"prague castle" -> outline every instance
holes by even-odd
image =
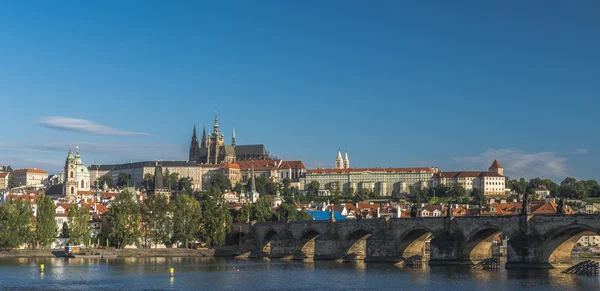
[[[206,134],[206,130],[204,127],[201,142],[199,143],[196,132],[196,126],[194,125],[193,133],[189,153],[189,161],[193,161],[202,164],[210,164],[233,163],[244,160],[262,160],[271,159],[263,144],[249,145],[236,145],[235,129],[233,129],[231,145],[226,145],[224,135],[220,132],[218,122],[218,116],[215,116],[213,129],[212,133]]]

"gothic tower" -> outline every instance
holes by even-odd
[[[203,148],[207,148],[207,144],[206,129],[207,128],[203,127],[203,132],[201,142],[201,147]]]
[[[199,157],[199,143],[197,138],[196,129],[196,125],[194,125],[193,134],[190,147],[189,156],[189,161],[197,161]]]
[[[350,167],[350,163],[347,152],[345,152],[345,156],[343,162],[343,168],[345,169],[349,169]]]
[[[341,152],[339,149],[338,152],[337,157],[335,163],[335,168],[338,169],[343,169],[343,162]]]

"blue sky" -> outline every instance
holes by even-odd
[[[273,154],[286,159],[302,159],[308,167],[332,167],[338,148],[348,151],[353,166],[368,167],[438,166],[444,170],[482,170],[497,157],[509,176],[544,177],[560,180],[567,175],[582,179],[598,179],[600,154],[597,115],[600,84],[599,1],[238,1],[62,1],[0,1],[0,94],[3,109],[0,115],[0,164],[11,164],[15,167],[40,167],[51,173],[61,169],[69,144],[79,144],[85,164],[164,159],[186,159],[193,124],[211,126],[216,109],[228,141],[235,125],[238,144],[264,143]]]

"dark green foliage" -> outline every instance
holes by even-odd
[[[70,236],[70,232],[68,222],[64,221],[66,222],[63,222],[62,229],[61,237],[65,238],[69,238]]]
[[[224,245],[226,233],[230,230],[232,222],[232,218],[224,200],[221,197],[221,191],[217,188],[211,188],[201,196],[200,202],[202,209],[202,222],[201,231],[202,237],[207,244],[211,246],[219,246]]]
[[[183,192],[178,195],[172,203],[173,219],[173,242],[178,242],[188,248],[189,243],[197,239],[200,233],[201,225],[202,211],[200,203],[196,199],[186,192]]]
[[[109,188],[112,188],[113,186],[113,181],[111,176],[107,175],[104,175],[99,178],[98,179],[98,186],[101,187],[106,183]]]
[[[84,206],[83,207],[73,203],[69,209],[68,217],[69,239],[70,244],[77,245],[83,244],[87,245],[89,244],[90,234],[89,224],[90,220],[90,214],[88,208]]]
[[[218,172],[219,173],[212,174],[208,182],[208,188],[215,188],[219,190],[221,192],[231,189],[231,183],[229,179],[225,176],[225,174]]]
[[[269,200],[264,196],[263,196],[259,198],[259,199],[256,203],[252,204],[251,209],[251,220],[253,221],[262,222],[271,221],[271,220],[273,216],[273,211],[270,204]]]
[[[35,239],[41,248],[45,248],[51,245],[54,241],[57,235],[56,230],[56,224],[54,212],[54,205],[50,197],[45,195],[41,195],[37,201],[37,215],[35,231]]]
[[[110,208],[107,215],[107,220],[111,229],[109,236],[109,239],[119,248],[123,247],[127,245],[137,243],[141,235],[140,226],[139,224],[141,220],[140,207],[135,203],[133,194],[126,190],[117,195]]]
[[[236,212],[234,218],[234,223],[246,223],[250,221],[251,212],[252,210],[250,205],[249,204],[245,204],[237,211]]]
[[[131,175],[128,173],[120,172],[117,179],[117,187],[122,188],[128,187],[132,185]]]
[[[166,195],[153,195],[144,201],[142,208],[142,215],[143,229],[142,233],[146,241],[150,240],[150,244],[154,243],[155,249],[158,244],[170,244],[171,240],[172,226],[171,216],[167,213],[169,212],[168,206],[168,201]]]
[[[0,249],[5,250],[15,249],[25,243],[29,242],[32,237],[32,233],[31,229],[33,212],[30,204],[20,199],[12,199],[0,204]]]

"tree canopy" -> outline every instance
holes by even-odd
[[[50,197],[43,194],[38,197],[37,203],[37,211],[35,233],[35,239],[37,243],[40,247],[45,248],[51,245],[54,241],[57,235],[56,230],[56,224],[54,212],[54,205]]]
[[[127,245],[137,243],[141,235],[140,225],[139,224],[141,220],[140,209],[136,203],[135,203],[133,194],[127,190],[125,190],[118,194],[109,209],[107,216],[107,220],[111,229],[109,236],[109,239],[119,248],[123,247]]]

